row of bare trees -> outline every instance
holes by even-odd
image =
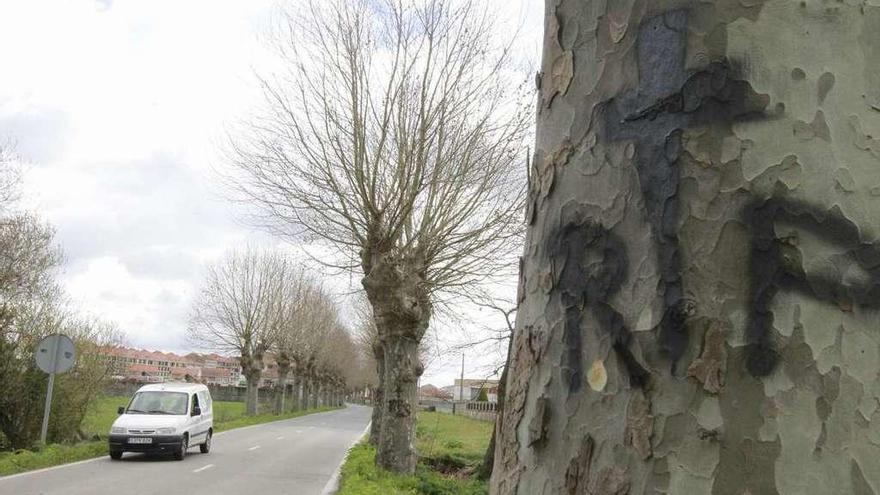
[[[320,260],[358,274],[370,306],[376,336],[370,345],[380,378],[381,399],[374,404],[378,466],[398,472],[413,473],[417,457],[414,446],[417,381],[423,370],[418,350],[437,308],[473,291],[478,286],[516,270],[511,256],[519,251],[526,172],[521,159],[531,114],[527,84],[511,85],[510,47],[498,44],[490,5],[480,1],[406,0],[302,0],[285,12],[272,39],[281,59],[280,69],[260,75],[266,104],[230,142],[230,160],[234,167],[226,178],[242,200],[261,208],[260,224],[299,243],[306,239],[335,249],[337,256]]]
[[[268,363],[274,362],[277,372],[274,412],[280,413],[290,408],[304,409],[327,405],[341,405],[346,391],[357,385],[359,356],[355,343],[340,320],[336,304],[318,280],[307,272],[304,266],[281,252],[248,249],[232,252],[208,268],[203,286],[193,305],[189,327],[189,339],[196,345],[239,357],[242,373],[247,381],[246,412],[252,415],[258,412],[258,393],[262,375]]]

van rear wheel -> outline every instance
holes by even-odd
[[[205,441],[199,446],[201,453],[206,454],[210,452],[212,440],[212,432],[213,431],[209,430],[206,435]]]
[[[188,447],[188,437],[185,433],[181,439],[181,443],[177,450],[174,454],[174,458],[179,461],[183,460],[186,455]]]

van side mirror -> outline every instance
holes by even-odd
[[[116,413],[120,415],[125,413],[125,406],[119,406]]]
[[[198,406],[194,406],[192,412],[191,416],[197,416],[201,415],[201,408]]]

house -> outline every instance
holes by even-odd
[[[419,387],[419,400],[452,400],[453,394],[430,384]]]
[[[498,380],[478,379],[455,379],[452,388],[446,387],[446,390],[450,390],[452,394],[452,399],[456,401],[474,401],[478,399],[482,390],[486,391],[487,400],[490,402],[497,402]]]
[[[239,385],[241,378],[241,370],[237,358],[218,355],[214,353],[206,354],[191,353],[182,356],[177,354],[115,346],[104,346],[99,353],[110,361],[112,376],[119,380],[132,380],[140,382],[160,382],[175,380],[199,382],[208,384],[231,385]]]

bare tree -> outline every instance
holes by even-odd
[[[191,342],[200,347],[239,355],[242,372],[247,381],[246,414],[257,414],[258,388],[264,364],[264,356],[276,344],[283,308],[283,282],[294,270],[289,260],[280,254],[248,249],[240,252],[232,252],[219,262],[209,267],[204,284],[193,306],[188,331]]]
[[[337,319],[337,309],[331,298],[318,284],[314,279],[303,276],[293,284],[288,280],[289,287],[285,291],[285,320],[281,325],[275,349],[276,360],[279,366],[279,383],[282,383],[291,371],[294,376],[294,390],[296,407],[309,407],[314,401],[308,399],[315,394],[315,364],[320,347],[327,344],[328,335]]]
[[[233,185],[246,201],[263,207],[262,224],[280,234],[324,240],[340,251],[334,265],[359,271],[372,308],[384,356],[385,408],[377,456],[379,465],[398,472],[413,472],[416,458],[413,445],[416,382],[421,370],[417,351],[436,304],[496,275],[509,273],[509,254],[517,248],[526,174],[516,157],[529,124],[529,108],[524,103],[525,85],[511,90],[508,76],[509,51],[495,42],[491,12],[479,2],[312,0],[286,16],[276,39],[286,70],[262,79],[267,106],[232,143]]]
[[[280,281],[282,285],[280,291],[281,303],[280,312],[276,322],[278,333],[274,349],[274,356],[277,367],[278,375],[275,398],[275,410],[276,414],[284,412],[288,378],[294,369],[295,363],[294,358],[309,330],[309,299],[308,294],[314,284],[313,280],[305,274],[304,269],[293,269],[285,279]]]

